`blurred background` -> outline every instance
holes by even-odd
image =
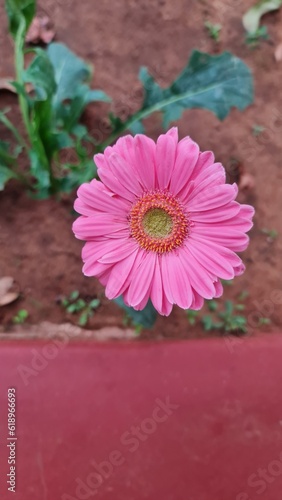
[[[244,328],[238,330],[236,320],[233,330],[244,334],[249,324],[251,331],[269,330],[276,331],[281,327],[281,315],[277,305],[265,311],[258,304],[271,299],[271,292],[281,289],[281,157],[282,103],[281,88],[282,66],[281,55],[282,9],[267,13],[260,21],[260,31],[249,37],[242,23],[243,14],[255,3],[246,0],[209,2],[204,0],[199,1],[169,0],[149,1],[122,0],[97,2],[68,0],[38,2],[37,21],[28,34],[29,45],[44,45],[52,40],[66,44],[68,48],[95,67],[90,87],[101,89],[112,98],[112,103],[98,102],[90,103],[83,112],[82,123],[87,126],[90,136],[99,142],[109,135],[110,125],[108,117],[109,111],[124,119],[139,109],[142,101],[142,88],[138,78],[139,68],[144,65],[162,87],[168,86],[184,68],[193,49],[215,54],[228,51],[241,58],[253,72],[255,91],[254,103],[242,112],[235,108],[222,123],[208,110],[188,109],[177,123],[181,138],[189,134],[200,146],[201,150],[213,150],[217,160],[225,165],[228,181],[240,184],[239,201],[254,205],[256,209],[255,225],[250,235],[251,243],[244,255],[247,271],[230,286],[226,285],[224,300],[230,300],[234,307],[241,304],[241,314],[245,319]],[[12,277],[15,281],[13,291],[19,294],[17,300],[0,307],[1,332],[30,330],[29,325],[40,325],[44,322],[79,324],[80,310],[69,312],[66,303],[82,299],[86,305],[94,300],[93,314],[84,317],[84,328],[91,331],[110,326],[113,335],[124,336],[124,327],[132,326],[131,321],[117,305],[105,299],[103,289],[96,280],[83,277],[81,270],[81,242],[75,240],[71,231],[74,214],[72,208],[75,192],[62,196],[59,202],[53,198],[37,201],[32,199],[17,181],[11,180],[0,195],[1,231],[1,260],[0,275]],[[209,328],[211,321],[202,317],[211,314],[208,309],[197,315],[189,315],[175,307],[169,319],[159,318],[153,330],[140,332],[142,337],[187,337],[224,334],[224,329]],[[15,124],[22,128],[16,95],[7,88],[7,82],[15,77],[12,38],[8,33],[7,16],[1,3],[0,109],[11,108],[9,115]],[[163,131],[160,114],[155,114],[145,121],[146,133],[154,139]],[[1,139],[13,143],[13,135],[0,123]],[[94,152],[94,144],[88,143],[85,148],[90,161]],[[27,160],[19,157],[20,168],[27,169]],[[225,306],[223,301],[219,306],[224,312]],[[253,315],[258,309],[260,313],[252,320]]]

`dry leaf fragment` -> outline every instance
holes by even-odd
[[[275,51],[274,55],[275,59],[277,62],[281,62],[282,60],[282,43],[279,43],[276,48]]]
[[[11,82],[15,80],[13,79],[15,78],[9,77],[5,78],[0,78],[0,91],[2,90],[6,90],[11,92],[17,94],[17,90],[16,89],[12,84]],[[25,89],[27,93],[30,93],[33,89],[33,88],[32,84],[28,83],[25,84]]]
[[[3,306],[15,301],[19,296],[19,292],[14,291],[10,291],[14,283],[14,279],[11,277],[6,277],[0,278],[0,306]]]
[[[0,307],[7,305],[13,302],[19,297],[19,293],[15,292],[9,292],[0,298]]]
[[[11,83],[11,81],[15,80],[11,77],[8,77],[6,78],[0,78],[0,90],[7,90],[11,92],[16,93],[16,89],[15,88]]]
[[[38,15],[33,20],[30,26],[26,36],[26,42],[28,43],[37,44],[41,42],[45,44],[49,44],[53,40],[55,36],[55,32],[53,28],[49,17],[45,15],[42,16]]]
[[[239,189],[242,190],[250,190],[254,188],[255,184],[255,180],[253,176],[251,174],[247,173],[243,173],[240,177],[239,185]]]

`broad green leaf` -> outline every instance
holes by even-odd
[[[110,102],[110,98],[102,91],[90,88],[88,84],[92,75],[92,70],[90,66],[68,49],[65,45],[58,43],[53,43],[48,46],[47,53],[54,70],[55,81],[57,86],[57,89],[54,95],[52,103],[55,111],[57,120],[67,131],[71,132],[73,127],[77,124],[86,106],[91,102],[97,101]]]
[[[145,130],[143,125],[141,121],[135,121],[129,128],[130,131],[133,135],[138,134],[144,134]]]
[[[272,11],[279,9],[282,5],[282,0],[261,0],[256,3],[253,7],[248,10],[243,17],[243,25],[247,32],[251,34],[256,32],[259,27],[261,17],[265,14]]]
[[[163,115],[163,121],[165,128],[173,121],[179,119],[185,109],[196,108],[204,108],[210,110],[221,120],[227,116],[233,106],[243,110],[253,102],[253,81],[250,69],[238,58],[227,52],[214,56],[197,51],[193,51],[187,66],[169,88],[162,89],[148,72],[146,68],[142,68],[140,72],[140,78],[143,84],[145,94],[142,109],[129,120],[129,126],[156,111],[161,111]]]
[[[92,159],[87,159],[86,161],[81,163],[77,165],[69,164],[64,165],[64,169],[68,172],[67,173],[64,178],[58,179],[58,182],[60,187],[60,191],[69,193],[75,188],[81,184],[89,181],[96,177],[97,173],[97,168]]]
[[[15,178],[17,177],[15,173],[9,168],[1,164],[1,159],[0,162],[0,191],[4,189],[5,185],[10,179]]]
[[[56,145],[59,150],[70,148],[74,146],[74,142],[71,136],[70,136],[68,132],[63,131],[55,134],[54,137],[56,140]]]
[[[48,56],[54,69],[55,79],[57,86],[57,90],[53,101],[55,108],[62,102],[67,99],[72,99],[78,95],[80,87],[90,80],[92,73],[90,66],[72,52],[63,44],[54,42],[48,46],[47,51]]]
[[[157,313],[150,300],[145,308],[141,311],[137,311],[134,309],[125,305],[122,296],[121,296],[114,300],[118,306],[122,308],[130,318],[135,326],[139,326],[140,325],[145,328],[152,328],[157,318]]]
[[[86,84],[82,84],[77,87],[76,91],[76,95],[73,96],[69,103],[60,103],[57,109],[57,117],[62,119],[64,126],[67,130],[72,132],[73,127],[75,127],[79,120],[83,112],[87,105],[91,102],[100,101],[109,102],[110,100],[103,91],[91,90]]]
[[[111,102],[111,98],[104,92],[100,90],[96,89],[88,89],[85,100],[88,102],[86,103],[95,102]]]
[[[5,0],[5,6],[8,18],[9,24],[9,30],[13,37],[15,37],[19,27],[20,23],[24,20],[25,24],[25,30],[26,32],[35,14],[36,6],[36,0]]]
[[[56,85],[53,67],[49,59],[47,54],[44,50],[40,49],[35,49],[36,55],[32,61],[29,67],[24,71],[23,76],[23,81],[27,83],[31,83],[33,86],[36,94],[36,98],[43,101],[51,97],[55,94],[56,90]]]

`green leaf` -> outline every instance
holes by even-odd
[[[89,159],[77,165],[67,164],[63,166],[68,171],[67,175],[63,178],[58,180],[60,183],[60,190],[64,192],[71,192],[75,188],[81,184],[85,182],[89,182],[91,180],[96,177],[97,172],[97,168],[94,163],[92,159]]]
[[[100,300],[98,299],[94,299],[89,303],[89,307],[92,309],[96,309],[100,304]]]
[[[207,305],[210,311],[213,312],[217,310],[218,306],[218,304],[216,300],[208,300],[207,303]]]
[[[15,37],[18,30],[20,24],[23,19],[25,23],[25,30],[26,32],[35,14],[36,6],[36,0],[5,0],[5,6],[8,18],[9,24],[9,30],[13,37]]]
[[[5,166],[2,166],[0,162],[0,191],[4,189],[5,185],[10,179],[15,178],[17,177],[15,173],[12,170]]]
[[[86,303],[83,299],[79,298],[76,302],[75,304],[76,306],[76,310],[79,311],[86,307]]]
[[[203,325],[205,330],[208,331],[212,329],[213,325],[213,321],[211,316],[209,315],[205,315],[207,316],[203,316],[202,321]]]
[[[111,102],[112,100],[106,93],[100,90],[96,89],[89,89],[87,95],[87,99],[88,103],[93,102]]]
[[[66,310],[71,314],[75,313],[77,310],[76,304],[69,304],[71,305],[67,306]]]
[[[79,95],[80,87],[90,80],[92,74],[91,67],[85,63],[82,59],[77,56],[63,44],[54,42],[50,44],[47,49],[47,53],[50,61],[54,69],[54,74],[57,87],[53,102],[55,108],[59,106],[59,104],[68,99],[72,99]]]
[[[80,316],[78,322],[79,325],[81,326],[85,326],[87,324],[89,317],[90,316],[88,311],[84,311]]]
[[[45,100],[51,97],[55,94],[56,90],[56,85],[53,67],[45,51],[40,48],[35,49],[36,55],[32,61],[29,67],[24,71],[23,76],[23,81],[27,83],[31,83],[35,90],[36,96],[38,100]]]
[[[64,127],[69,131],[76,125],[82,114],[86,106],[91,102],[97,101],[110,102],[111,99],[101,90],[91,89],[88,84],[92,75],[92,68],[77,56],[64,45],[59,43],[53,43],[48,46],[47,53],[49,60],[53,67],[57,90],[54,95],[53,100],[53,106],[58,120],[62,122]]]
[[[141,121],[135,121],[129,128],[130,131],[133,135],[138,134],[144,134],[145,130],[143,125]]]
[[[135,326],[141,325],[145,328],[152,328],[157,318],[157,312],[154,308],[151,302],[149,301],[146,306],[142,311],[137,311],[134,309],[125,305],[122,296],[121,296],[114,300],[118,306],[122,308],[130,318]]]
[[[263,15],[269,12],[276,10],[280,8],[282,4],[282,0],[261,0],[257,3],[244,14],[243,19],[243,23],[244,27],[248,33],[252,34],[257,32],[260,24],[260,20]]]
[[[15,157],[9,153],[9,143],[4,141],[1,141],[0,139],[0,165],[6,166],[10,166],[15,164]]]
[[[147,116],[154,111],[162,111],[164,127],[168,127],[171,121],[179,119],[185,109],[196,108],[204,108],[210,110],[220,119],[224,119],[228,114],[233,106],[243,110],[253,102],[253,81],[250,69],[238,58],[227,52],[214,56],[194,50],[188,64],[184,70],[169,88],[163,89],[156,83],[145,67],[140,70],[140,78],[144,86],[145,96],[142,109],[135,116],[138,120]]]
[[[233,311],[233,304],[231,300],[227,300],[225,303],[225,311],[227,315],[231,315]]]
[[[186,312],[188,320],[190,325],[193,326],[196,324],[196,320],[198,316],[198,311],[192,310],[187,310]]]
[[[51,183],[49,170],[44,167],[41,160],[40,155],[37,150],[30,149],[29,153],[30,165],[30,171],[37,181],[36,186],[35,186],[38,192],[37,194],[39,199],[43,199],[49,197],[49,190]]]
[[[77,290],[74,291],[70,293],[72,294],[69,295],[69,299],[73,301],[77,299],[78,299],[79,295],[79,291]]]

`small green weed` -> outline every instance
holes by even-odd
[[[251,33],[247,33],[246,36],[245,41],[247,45],[251,48],[253,48],[257,47],[260,42],[260,41],[269,39],[269,35],[266,26],[260,26],[255,32]]]
[[[219,42],[220,34],[222,27],[220,24],[214,24],[209,21],[206,21],[204,25],[207,30],[210,37],[211,38],[217,43]]]
[[[71,314],[75,314],[80,313],[78,323],[81,326],[85,326],[93,315],[95,310],[99,307],[100,303],[99,299],[92,299],[89,303],[80,297],[79,291],[75,290],[67,297],[61,298],[61,305],[65,308],[67,312]]]
[[[29,315],[28,311],[24,309],[20,309],[12,319],[13,323],[16,324],[23,324],[25,322]]]
[[[214,301],[209,301],[208,306],[211,312],[216,313],[212,315],[205,315],[202,319],[202,323],[206,331],[214,329],[224,330],[222,331],[226,332],[230,332],[234,333],[241,332],[245,333],[246,331],[247,320],[246,320],[245,316],[236,314],[237,311],[243,311],[246,307],[242,304],[236,304],[235,306],[231,300],[225,301],[223,310],[218,310],[218,306],[217,302],[213,300]]]

